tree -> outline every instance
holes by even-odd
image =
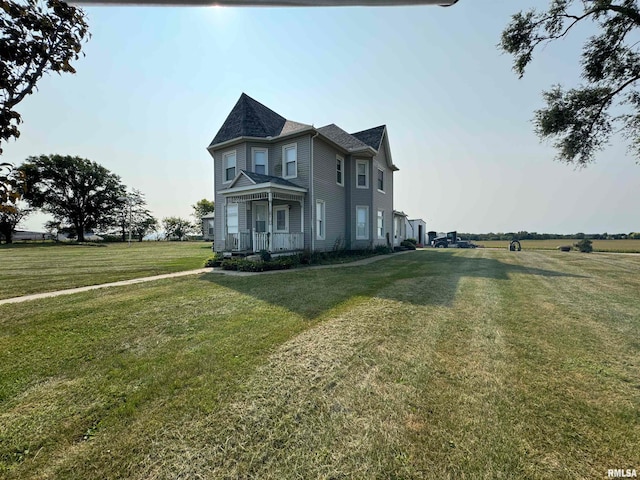
[[[125,195],[125,205],[121,212],[119,220],[122,237],[122,241],[126,241],[126,235],[130,228],[132,236],[141,241],[146,234],[156,229],[158,224],[157,220],[146,207],[147,203],[143,193],[133,188],[132,192]]]
[[[17,207],[17,203],[23,195],[25,186],[24,181],[24,175],[20,171],[15,169],[11,163],[0,163],[0,212],[11,212],[15,211]]]
[[[166,217],[162,219],[162,224],[165,231],[166,238],[170,239],[174,238],[178,240],[183,240],[186,235],[194,230],[194,226],[188,220],[178,217]]]
[[[84,241],[84,232],[98,228],[104,228],[117,224],[117,214],[121,211],[123,204],[122,198],[125,193],[125,188],[119,177],[97,163],[78,157],[54,155],[30,157],[19,168],[25,175],[27,190],[24,197],[32,207],[41,209],[45,212],[53,215],[55,220],[65,223],[73,228],[80,242]]]
[[[636,0],[552,0],[546,11],[531,10],[515,14],[502,34],[500,48],[514,57],[513,69],[522,78],[537,49],[569,35],[577,25],[590,22],[594,24],[599,31],[584,42],[581,56],[582,76],[586,83],[578,87],[565,90],[558,84],[542,94],[547,106],[535,112],[534,120],[535,130],[540,139],[553,139],[559,161],[583,167],[592,162],[597,151],[602,150],[615,130],[620,130],[630,143],[629,149],[636,158],[640,160],[640,92],[637,88],[637,82],[640,78],[640,52],[636,41],[640,22],[640,11]]]
[[[14,109],[26,96],[32,94],[37,83],[44,74],[50,72],[61,72],[75,73],[75,69],[71,66],[70,61],[79,59],[82,43],[89,38],[88,27],[84,13],[81,9],[71,6],[60,0],[26,0],[22,1],[10,0],[0,0],[0,155],[2,152],[1,143],[12,138],[18,138],[20,134],[18,126],[22,121],[21,116]]]
[[[207,214],[215,211],[215,206],[214,201],[210,201],[204,198],[203,198],[194,205],[192,205],[193,211],[192,215],[196,221],[196,225],[198,225],[203,235],[206,233],[202,224],[202,217]]]
[[[27,208],[21,208],[20,206],[16,206],[11,210],[0,210],[0,236],[4,237],[6,244],[12,243],[13,234],[16,228],[23,219],[31,213],[31,210]]]

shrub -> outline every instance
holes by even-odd
[[[268,262],[272,260],[272,257],[270,253],[266,250],[261,250],[259,253],[259,255],[262,261],[264,262]]]
[[[393,252],[393,251],[389,246],[385,245],[377,245],[373,250],[375,254],[379,255],[380,254],[389,254]]]
[[[589,253],[593,251],[592,241],[588,239],[582,239],[581,241],[576,243],[574,246],[581,252],[585,253]]]
[[[416,244],[413,243],[407,239],[401,242],[400,246],[408,249],[415,250],[416,248]]]
[[[417,245],[417,240],[413,238],[408,238],[404,240],[407,242],[409,242],[413,244],[414,246]]]
[[[207,267],[220,267],[222,263],[223,259],[219,254],[214,253],[214,254],[206,259],[203,266],[206,268]]]

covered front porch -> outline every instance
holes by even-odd
[[[251,187],[232,188],[223,192],[225,202],[224,251],[239,254],[266,251],[274,253],[302,251],[305,247],[304,232],[305,200],[306,188],[279,185],[259,184]]]

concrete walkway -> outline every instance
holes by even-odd
[[[234,276],[246,276],[276,274],[295,271],[297,270],[279,270],[264,272],[249,272],[227,271],[220,268],[201,268],[201,269],[185,271],[120,281],[56,291],[34,294],[0,300],[0,305],[18,303],[34,300],[78,293],[104,288],[130,285],[164,279],[209,273],[216,273]],[[310,269],[321,269],[347,267],[366,265],[381,260],[411,252],[409,251],[395,253],[392,255],[379,255],[347,263],[326,265],[311,266],[302,268],[296,271],[306,271]]]

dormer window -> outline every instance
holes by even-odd
[[[253,168],[253,172],[260,174],[267,175],[268,173],[268,148],[252,148]]]
[[[297,144],[291,144],[283,147],[283,178],[293,178],[297,177]]]
[[[224,184],[230,182],[235,178],[236,174],[236,151],[232,151],[224,154],[223,157],[224,180]]]

